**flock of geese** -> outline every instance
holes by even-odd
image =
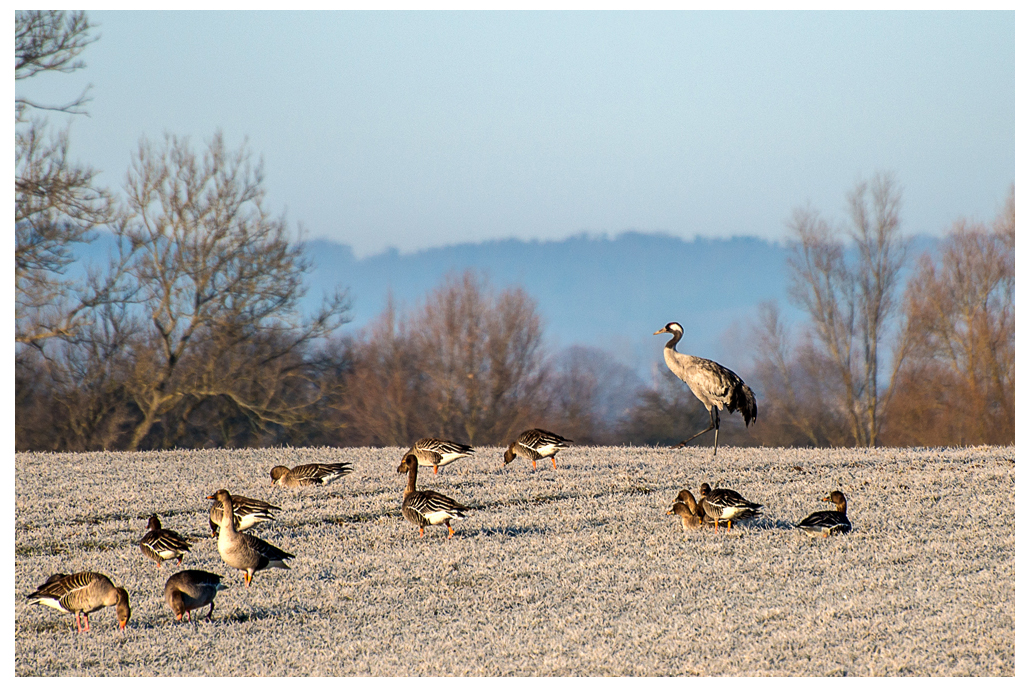
[[[273,568],[289,569],[287,562],[295,556],[245,531],[261,523],[275,520],[274,511],[282,509],[269,503],[220,489],[206,498],[216,501],[209,510],[209,522],[221,559],[230,567],[243,571],[245,586],[249,587],[257,571]],[[452,520],[463,519],[468,507],[436,491],[417,489],[417,472],[420,465],[433,467],[435,475],[440,467],[475,453],[469,445],[437,438],[419,439],[404,455],[397,473],[408,473],[407,485],[403,493],[402,512],[406,519],[419,527],[421,537],[427,525],[444,525],[453,537]],[[131,615],[129,596],[124,588],[115,586],[107,576],[97,572],[85,571],[72,574],[57,573],[46,579],[27,599],[29,604],[40,604],[74,615],[77,632],[89,632],[89,613],[115,605],[119,630],[124,630]],[[169,576],[164,589],[165,599],[177,621],[193,619],[191,612],[206,606],[211,617],[217,592],[225,588],[220,575],[202,570],[185,570]],[[291,488],[326,485],[353,471],[349,462],[328,464],[308,464],[295,467],[276,466],[269,471],[273,486]],[[139,542],[140,551],[159,566],[174,559],[180,564],[192,546],[178,533],[163,527],[155,513],[148,520],[147,531]],[[555,453],[569,446],[571,441],[546,430],[532,429],[523,433],[508,446],[504,460],[506,465],[517,457],[527,458],[536,468],[536,461],[551,458],[556,470]]]
[[[244,531],[275,518],[273,512],[279,507],[220,489],[206,498],[216,501],[209,510],[209,522],[222,562],[244,573],[245,586],[249,587],[257,570],[285,568],[294,555]],[[683,380],[710,412],[710,426],[680,444],[680,448],[707,431],[715,430],[714,456],[718,445],[719,409],[741,412],[747,427],[757,418],[757,406],[753,392],[736,374],[711,360],[683,354],[674,349],[684,332],[680,324],[671,322],[654,334],[669,333],[674,336],[665,346],[665,360],[670,369]],[[408,475],[402,503],[402,516],[419,528],[420,537],[430,525],[446,526],[449,540],[455,533],[451,521],[464,519],[468,507],[437,491],[417,489],[418,466],[432,467],[434,471],[474,452],[470,446],[438,437],[418,440],[404,455],[396,472]],[[119,630],[124,631],[131,614],[127,590],[115,586],[106,575],[86,570],[72,574],[54,573],[28,597],[28,604],[41,604],[75,616],[77,632],[89,632],[89,613],[115,605]],[[684,531],[710,526],[717,530],[722,522],[729,531],[733,523],[756,517],[764,506],[750,501],[731,489],[713,489],[703,482],[698,502],[689,490],[680,491],[668,513],[680,516]],[[177,621],[193,619],[190,612],[208,606],[207,618],[211,617],[217,592],[225,588],[220,575],[201,570],[185,570],[169,576],[164,589],[165,599]],[[505,465],[520,457],[530,461],[535,471],[537,462],[550,458],[557,471],[556,454],[573,441],[539,428],[524,431],[504,452]],[[306,464],[291,469],[280,465],[270,470],[272,485],[289,488],[326,485],[352,471],[349,463]],[[163,528],[156,513],[148,520],[147,531],[139,543],[142,553],[158,565],[174,559],[180,564],[191,546],[179,533]],[[811,537],[850,533],[846,499],[840,491],[834,491],[821,500],[834,503],[834,510],[814,512],[795,526]]]

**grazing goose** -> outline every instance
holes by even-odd
[[[666,343],[664,350],[665,361],[670,370],[688,385],[693,394],[704,404],[710,415],[710,426],[679,444],[677,448],[684,447],[692,440],[713,429],[715,433],[713,456],[717,453],[719,425],[719,410],[739,411],[744,418],[746,428],[757,418],[757,405],[754,394],[736,373],[711,360],[680,353],[675,348],[683,335],[683,328],[679,323],[671,322],[653,334],[671,333],[674,337]]]
[[[715,523],[717,529],[720,521],[726,521],[727,529],[731,528],[732,522],[746,520],[754,517],[760,513],[764,505],[748,501],[737,492],[729,489],[717,489],[713,491],[707,483],[703,483],[700,488],[702,499],[702,508],[707,516]]]
[[[424,528],[429,525],[445,525],[449,531],[448,539],[453,537],[454,531],[449,522],[453,519],[465,519],[464,511],[469,509],[449,497],[434,491],[416,491],[418,460],[413,454],[407,454],[398,467],[398,473],[408,473],[408,482],[403,494],[402,512],[405,518],[419,527],[420,537],[424,535]]]
[[[153,514],[149,519],[147,527],[148,531],[140,541],[139,545],[142,552],[149,558],[157,562],[159,568],[162,562],[175,558],[181,566],[183,555],[190,550],[190,546],[184,538],[174,531],[163,529],[157,515]]]
[[[221,583],[221,576],[201,570],[185,570],[172,575],[167,580],[164,591],[165,599],[174,614],[177,621],[182,621],[184,614],[187,620],[192,620],[191,611],[210,604],[210,609],[206,618],[210,619],[213,613],[216,592],[225,588]]]
[[[325,485],[351,472],[352,468],[350,463],[343,462],[331,464],[307,464],[298,466],[292,469],[282,466],[274,466],[270,472],[273,486],[277,485],[284,487],[317,486]]]
[[[223,561],[231,567],[244,571],[246,586],[250,586],[254,572],[268,568],[276,568],[289,569],[285,561],[295,556],[286,552],[254,536],[236,531],[232,518],[227,516],[232,507],[231,496],[227,490],[222,489],[207,498],[219,501],[222,505],[224,512],[218,538],[218,551]]]
[[[682,525],[684,531],[701,528],[705,522],[704,515],[700,511],[690,490],[682,490],[678,495],[667,514],[674,514],[680,516]]]
[[[437,475],[438,469],[463,457],[470,457],[474,452],[470,446],[448,440],[437,438],[424,438],[416,441],[413,447],[408,453],[416,456],[420,465],[433,467],[433,472]]]
[[[78,633],[90,631],[89,613],[108,606],[116,606],[116,610],[119,630],[124,631],[131,614],[128,593],[124,588],[115,587],[107,576],[100,573],[86,571],[67,575],[59,574],[53,575],[34,592],[28,596],[28,604],[42,604],[66,613],[74,612]],[[85,618],[85,626],[80,623],[80,612]]]
[[[282,509],[264,501],[239,495],[232,495],[233,518],[235,527],[238,532],[246,530],[262,522],[274,520],[274,515],[269,511]],[[212,532],[212,537],[217,537],[223,513],[222,505],[216,502],[212,506],[209,513],[209,522]]]
[[[848,534],[853,528],[846,514],[847,504],[845,497],[840,491],[832,491],[829,495],[820,500],[831,502],[835,505],[835,510],[813,512],[795,526],[811,537]]]
[[[557,469],[555,455],[560,450],[568,447],[572,440],[567,439],[548,431],[540,429],[531,429],[522,433],[515,442],[511,443],[504,454],[504,464],[512,462],[517,456],[531,460],[534,471],[536,467],[536,461],[551,457],[555,470]]]

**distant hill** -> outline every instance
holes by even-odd
[[[662,361],[661,348],[666,337],[652,337],[652,333],[671,320],[679,321],[687,329],[679,350],[715,359],[736,370],[746,369],[752,351],[747,329],[761,301],[777,299],[787,319],[800,319],[801,315],[787,300],[787,246],[753,237],[685,240],[665,235],[628,232],[612,238],[581,235],[558,241],[501,240],[440,247],[407,254],[392,250],[358,260],[348,245],[322,239],[305,242],[305,250],[312,263],[304,306],[314,311],[324,294],[338,287],[350,289],[353,319],[342,331],[357,331],[381,313],[391,291],[398,306],[413,308],[449,273],[473,268],[486,275],[496,289],[520,284],[537,302],[545,324],[546,341],[552,353],[576,344],[605,348],[649,382],[651,366]],[[103,237],[79,251],[86,262],[106,254],[110,243]],[[917,236],[911,249],[912,258],[936,246],[936,239]]]
[[[403,255],[394,250],[357,260],[348,246],[325,240],[312,240],[305,245],[314,267],[309,280],[308,305],[312,308],[324,292],[339,286],[351,289],[354,319],[347,329],[362,327],[383,311],[389,291],[403,306],[414,307],[449,271],[480,270],[497,289],[520,284],[538,303],[552,351],[577,343],[607,349],[642,373],[649,369],[651,361],[661,360],[660,350],[666,337],[655,338],[651,334],[672,319],[682,322],[687,332],[680,349],[740,366],[743,360],[727,359],[725,333],[735,323],[743,325],[762,300],[778,299],[786,309],[786,247],[750,236],[723,240],[701,239],[687,241],[669,236],[629,232],[613,238],[577,236],[560,241],[532,241],[508,240],[448,246]]]

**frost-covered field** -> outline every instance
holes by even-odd
[[[709,446],[685,449],[575,447],[558,455],[559,471],[520,460],[503,467],[500,448],[479,448],[476,458],[419,473],[420,488],[435,488],[476,508],[448,542],[445,528],[428,528],[425,539],[399,514],[405,475],[396,474],[402,449],[297,449],[16,456],[15,590],[15,673],[27,675],[1013,675],[1015,670],[1015,447],[932,450],[790,450],[722,448],[716,462]],[[207,524],[208,496],[221,487],[280,505],[278,520],[249,531],[296,555],[289,570],[258,571],[251,587],[221,561]],[[137,545],[150,513],[195,542],[183,565],[222,574],[228,587],[218,595],[213,622],[176,624],[163,598],[163,583],[179,567],[146,560]],[[129,590],[133,614],[124,637],[116,631],[113,607],[92,614],[93,631],[77,636],[73,618],[24,600],[51,572],[101,571]],[[726,532],[682,532],[678,519],[665,513],[679,488],[696,490],[701,481],[735,489],[767,506],[765,517]],[[352,460],[356,471],[328,487],[283,492],[269,487],[268,472],[273,465]],[[854,532],[847,537],[811,540],[792,528],[833,487],[846,493]]]

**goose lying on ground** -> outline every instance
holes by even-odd
[[[351,464],[346,462],[330,464],[307,464],[298,466],[291,469],[284,466],[276,466],[271,469],[270,473],[273,486],[292,487],[326,485],[352,471]]]
[[[222,489],[207,498],[219,501],[222,505],[224,512],[218,538],[218,551],[223,561],[231,567],[244,571],[246,586],[250,586],[254,572],[268,568],[290,569],[285,561],[295,556],[286,552],[254,536],[236,531],[231,517],[226,517],[231,510],[231,497],[228,490]]]
[[[560,450],[568,447],[572,441],[554,433],[536,428],[524,432],[513,442],[509,446],[504,455],[504,464],[512,462],[517,456],[530,460],[535,471],[536,461],[551,457],[555,471],[557,469],[555,455]]]
[[[124,631],[131,614],[128,593],[124,588],[114,586],[108,577],[97,572],[86,571],[67,575],[59,574],[53,575],[34,592],[28,596],[28,604],[42,604],[66,613],[74,613],[78,632],[89,632],[89,613],[108,606],[116,606],[116,610],[119,630]],[[84,627],[80,622],[80,612],[85,617]]]
[[[191,611],[210,604],[210,608],[207,618],[211,618],[214,607],[214,601],[217,591],[225,589],[221,582],[221,576],[201,570],[184,570],[169,577],[166,583],[164,591],[165,600],[171,608],[177,621],[181,621],[185,615],[187,620],[191,620]]]
[[[411,454],[407,454],[398,468],[398,473],[408,473],[407,485],[403,493],[402,513],[406,519],[419,527],[420,537],[424,535],[424,528],[429,525],[445,525],[449,531],[448,539],[453,538],[454,531],[449,522],[453,519],[465,519],[464,511],[469,509],[449,497],[434,491],[418,491],[416,487],[418,464],[417,458]]]
[[[820,500],[831,502],[835,505],[835,510],[813,512],[795,526],[800,529],[807,535],[811,537],[848,534],[852,528],[846,513],[847,503],[845,496],[839,491],[832,491],[829,495]]]
[[[157,515],[153,514],[149,519],[147,528],[148,532],[144,535],[139,544],[141,551],[149,558],[155,561],[159,568],[163,562],[175,558],[181,566],[183,555],[190,550],[190,546],[186,540],[176,532],[162,528],[161,523]]]
[[[678,495],[667,514],[673,514],[678,515],[681,519],[682,527],[684,531],[701,528],[705,522],[704,517],[699,508],[692,494],[689,490],[682,490]]]

